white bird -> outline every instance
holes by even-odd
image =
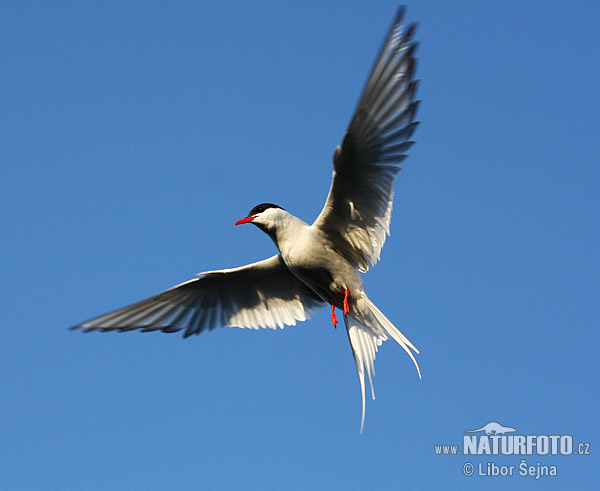
[[[140,329],[145,332],[158,330],[169,333],[184,330],[184,337],[221,326],[273,329],[308,319],[314,310],[329,304],[333,326],[337,324],[335,308],[342,310],[358,373],[362,397],[361,433],[364,426],[365,408],[365,371],[368,377],[374,399],[372,377],[377,349],[388,338],[396,340],[409,355],[421,376],[418,364],[412,351],[419,353],[414,346],[369,299],[360,275],[376,264],[389,229],[393,197],[393,183],[406,152],[413,143],[410,138],[418,124],[414,119],[419,101],[414,100],[418,81],[413,79],[415,68],[414,23],[406,27],[403,22],[404,7],[400,8],[373,67],[355,113],[341,144],[335,150],[333,158],[334,167],[332,184],[324,208],[311,226],[275,204],[265,203],[254,207],[247,216],[234,224],[252,223],[271,237],[280,252],[271,258],[241,267],[200,273],[197,277],[150,298],[92,319],[72,327],[103,331]]]

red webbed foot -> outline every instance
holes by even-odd
[[[348,289],[345,289],[345,291],[343,303],[343,309],[344,315],[347,315],[349,312],[349,308],[348,299],[349,293],[350,293]]]
[[[338,319],[335,313],[335,306],[333,305],[331,305],[331,317],[333,326],[337,328]]]

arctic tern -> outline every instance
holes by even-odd
[[[393,197],[393,183],[408,150],[413,143],[410,139],[418,124],[414,119],[419,103],[415,98],[418,81],[414,80],[416,44],[413,40],[416,24],[405,25],[403,21],[404,8],[400,7],[377,57],[350,124],[333,156],[333,180],[324,208],[311,226],[275,204],[259,204],[234,225],[251,223],[267,234],[274,241],[279,253],[267,259],[237,268],[209,271],[147,299],[92,319],[73,327],[91,331],[132,330],[174,332],[184,330],[184,337],[222,326],[275,329],[307,320],[316,309],[330,304],[332,325],[337,325],[336,308],[342,311],[358,374],[362,396],[361,433],[364,426],[365,410],[365,371],[368,377],[374,399],[372,376],[376,354],[383,341],[391,338],[397,341],[413,360],[420,378],[420,369],[413,353],[419,353],[414,346],[369,299],[360,275],[376,264],[389,230]]]

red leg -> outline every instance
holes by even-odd
[[[333,305],[331,305],[331,317],[333,326],[336,327],[338,322],[337,318],[334,311],[335,310],[335,306]]]
[[[344,315],[347,315],[349,312],[349,306],[348,302],[349,290],[347,289],[345,289],[345,293],[343,303],[343,307]]]

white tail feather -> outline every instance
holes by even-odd
[[[365,367],[369,380],[373,400],[375,397],[372,380],[372,374],[374,374],[374,362],[376,354],[378,348],[386,338],[375,334],[353,317],[346,315],[344,317],[348,335],[353,352],[358,374],[362,397],[362,408],[361,433],[362,433],[364,425],[366,403],[365,398]]]
[[[419,354],[418,350],[387,318],[370,300],[363,292],[362,298],[367,304],[370,310],[375,316],[380,325],[388,336],[396,340],[408,354],[412,360],[418,372],[419,378],[422,378],[419,365],[411,349],[416,353]]]
[[[390,338],[395,339],[410,356],[416,367],[420,379],[422,373],[411,349],[419,353],[412,343],[407,339],[363,293],[362,299],[378,325],[368,327],[356,318],[349,315],[344,316],[345,322],[357,369],[362,397],[362,407],[361,434],[364,426],[366,404],[365,391],[365,369],[369,380],[373,400],[375,397],[372,380],[372,373],[374,376],[374,362],[378,348],[384,341]]]

